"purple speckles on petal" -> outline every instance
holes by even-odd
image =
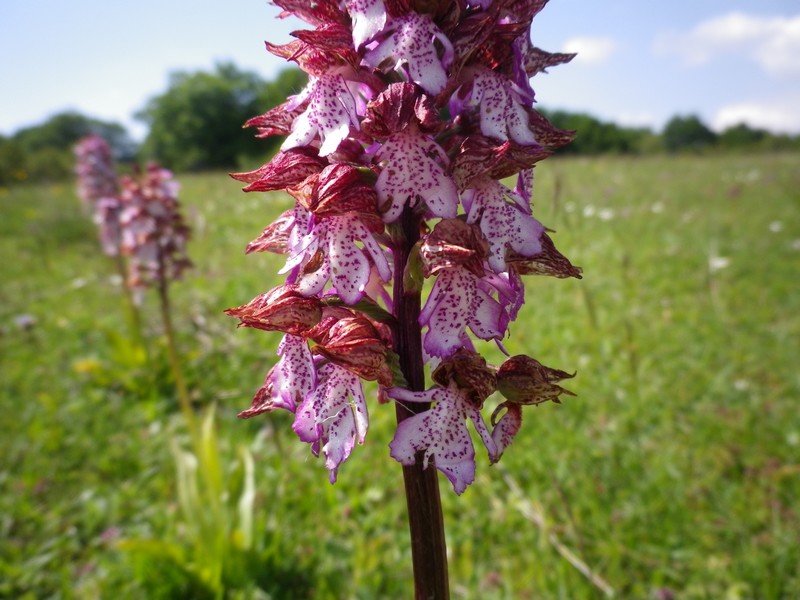
[[[480,68],[475,73],[470,100],[470,104],[479,107],[480,113],[480,127],[483,135],[503,141],[510,139],[520,144],[529,145],[537,143],[529,124],[529,119],[525,104],[521,101],[519,93],[513,83],[499,74],[484,68]]]
[[[419,321],[421,326],[427,325],[428,329],[424,337],[423,346],[428,355],[438,357],[449,357],[461,346],[470,347],[466,330],[468,326],[480,339],[502,339],[508,323],[507,316],[501,304],[479,286],[480,279],[464,268],[458,267],[451,269],[445,269],[440,272],[426,303],[421,312]]]
[[[249,409],[239,413],[239,417],[248,418],[279,408],[294,412],[304,396],[310,392],[316,384],[316,374],[311,353],[307,343],[302,337],[286,334],[278,347],[278,354],[281,358],[269,372],[262,387],[257,392]]]
[[[516,196],[510,190],[497,181],[486,179],[464,194],[464,203],[468,210],[467,223],[479,223],[481,230],[489,241],[490,251],[488,262],[491,269],[498,273],[507,270],[505,258],[509,248],[523,256],[530,257],[540,253],[542,248],[540,239],[544,231],[543,225],[521,209],[517,203],[510,203],[505,198]]]
[[[306,111],[296,118],[292,126],[292,132],[281,147],[283,151],[294,147],[309,145],[318,134],[322,142],[319,151],[319,156],[326,156],[334,152],[342,141],[349,135],[351,128],[358,129],[359,125],[356,102],[345,80],[339,75],[326,75],[310,79],[307,90],[302,96],[310,98]]]
[[[284,271],[297,268],[298,272],[295,282],[303,295],[320,294],[328,282],[332,281],[335,291],[346,304],[356,304],[363,296],[371,278],[373,265],[383,281],[388,282],[391,277],[391,269],[385,254],[374,238],[372,233],[361,221],[356,213],[351,212],[344,215],[326,218],[319,221],[298,245],[296,253],[288,258]]]
[[[329,471],[331,484],[336,481],[339,466],[348,458],[356,443],[363,444],[368,428],[368,412],[359,377],[332,363],[328,363],[319,368],[318,373],[319,380],[316,388],[309,392],[297,410],[293,428],[302,441],[312,444],[312,453],[316,447],[316,455],[321,449],[326,459],[326,467]]]
[[[443,150],[427,136],[412,132],[401,132],[391,136],[377,154],[377,159],[385,163],[375,186],[385,222],[389,223],[397,221],[405,205],[414,206],[418,197],[423,199],[432,215],[444,218],[455,218],[458,207],[458,193],[454,182],[445,172],[443,166],[447,162]]]
[[[390,31],[389,36],[364,55],[364,62],[369,66],[377,69],[384,63],[389,63],[389,69],[401,72],[407,76],[409,80],[417,84],[430,94],[436,95],[444,89],[448,78],[445,68],[452,62],[453,54],[452,45],[448,39],[427,16],[411,12],[390,22],[386,28]],[[443,57],[439,57],[436,41],[443,49]]]
[[[522,419],[522,413],[520,404],[504,403],[498,409],[492,417],[493,424],[497,413],[505,406],[506,412],[494,426],[491,435],[496,447],[496,455],[489,458],[493,464],[499,461],[506,448],[510,445],[521,427]]]
[[[390,445],[390,455],[403,465],[415,465],[417,452],[424,451],[422,468],[427,468],[430,461],[449,479],[456,493],[460,495],[475,479],[475,451],[466,424],[467,417],[473,420],[484,443],[488,443],[490,458],[496,455],[495,443],[489,435],[479,413],[456,387],[449,387],[435,387],[425,392],[412,392],[399,388],[390,389],[387,394],[401,402],[436,402],[432,409],[408,418],[399,424],[394,438]]]
[[[357,49],[372,38],[385,27],[387,17],[384,5],[383,0],[346,0],[345,4],[353,22],[352,33],[354,47]]]

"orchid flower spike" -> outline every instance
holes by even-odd
[[[531,22],[547,0],[321,0],[311,3],[294,0],[274,0],[285,12],[308,22],[310,29],[294,32],[295,41],[280,47],[267,43],[268,51],[294,62],[309,75],[306,88],[277,107],[247,122],[260,136],[285,135],[280,151],[259,170],[231,175],[246,184],[245,192],[287,190],[295,203],[246,247],[248,252],[274,252],[285,256],[285,284],[227,312],[244,326],[284,333],[276,362],[243,418],[282,408],[294,414],[294,431],[316,456],[322,454],[332,483],[357,444],[364,444],[368,431],[368,403],[361,381],[377,381],[381,400],[390,399],[409,410],[390,443],[390,455],[404,465],[420,462],[441,470],[459,495],[475,480],[475,452],[467,424],[471,422],[492,463],[498,460],[520,430],[522,408],[570,393],[555,383],[572,375],[546,367],[529,357],[512,357],[499,367],[489,366],[476,350],[483,341],[493,341],[503,349],[510,327],[525,301],[524,274],[580,278],[582,272],[559,252],[532,210],[533,166],[573,139],[572,132],[557,130],[535,108],[531,77],[574,57],[570,54],[551,54],[533,46],[530,37]],[[424,358],[435,382],[430,388],[409,383],[409,362],[397,333],[403,328],[415,330],[420,339],[419,372]],[[411,294],[419,298],[413,324],[397,304]],[[505,396],[486,425],[481,410],[495,392]]]

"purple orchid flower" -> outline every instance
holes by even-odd
[[[500,459],[521,428],[522,406],[557,399],[568,392],[553,382],[570,375],[513,357],[497,368],[485,364],[477,352],[477,340],[493,340],[503,349],[510,325],[524,305],[524,274],[580,277],[580,270],[558,251],[531,209],[534,165],[571,140],[572,133],[555,129],[535,110],[531,77],[574,56],[546,53],[530,44],[530,25],[544,0],[473,0],[418,2],[395,0],[321,0],[312,4],[295,0],[275,0],[284,12],[306,21],[312,29],[294,32],[295,40],[283,46],[267,45],[270,52],[296,62],[309,76],[307,88],[278,107],[247,122],[260,136],[286,135],[282,148],[263,168],[233,176],[248,184],[244,191],[287,190],[296,202],[247,247],[247,252],[269,251],[285,255],[286,284],[228,312],[246,326],[286,332],[276,363],[243,418],[282,408],[295,413],[294,430],[315,456],[324,455],[331,482],[368,430],[368,411],[361,380],[378,381],[384,398],[395,399],[401,416],[389,454],[404,465],[436,466],[460,495],[475,479],[475,453],[466,423],[471,420],[493,463]],[[480,414],[484,403],[496,390],[503,396],[488,428]],[[434,369],[434,385],[424,391],[423,358]],[[516,175],[513,190],[500,181]]]

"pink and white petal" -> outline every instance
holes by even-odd
[[[394,399],[407,402],[428,403],[432,402],[436,399],[435,394],[439,388],[433,388],[423,391],[413,391],[399,387],[386,389],[386,395]]]
[[[433,408],[402,421],[398,426],[394,439],[390,444],[390,455],[404,465],[415,464],[417,453],[423,451],[423,469],[427,467],[432,458],[436,467],[449,479],[456,493],[460,495],[475,479],[475,451],[465,421],[464,399],[456,388],[436,388],[433,396],[437,401]]]
[[[359,238],[372,259],[373,264],[383,282],[390,282],[392,275],[392,268],[387,258],[386,253],[377,242],[371,232],[359,220],[353,225],[357,230]]]
[[[479,410],[475,407],[465,403],[465,407],[466,413],[472,422],[478,434],[487,450],[490,460],[493,464],[499,458],[496,443],[493,438],[487,427]]]
[[[344,79],[339,75],[324,75],[309,82],[311,89],[310,98],[307,108],[293,123],[292,132],[283,143],[280,150],[286,150],[299,146],[307,146],[318,134],[321,141],[319,156],[325,156],[334,152],[342,141],[349,135],[351,128],[358,129],[358,119],[356,103]]]
[[[364,57],[364,63],[377,70],[383,62],[391,60],[391,69],[399,72],[405,64],[409,79],[432,95],[436,95],[444,89],[448,78],[445,68],[452,62],[453,52],[452,45],[448,39],[436,26],[429,17],[412,12],[389,22],[390,34],[374,48],[367,52]],[[436,40],[444,50],[443,58],[439,59]]]
[[[403,132],[391,136],[378,152],[376,158],[384,164],[375,186],[384,221],[388,223],[396,221],[406,205],[413,207],[419,198],[423,199],[434,216],[445,218],[453,218],[457,215],[458,205],[458,192],[455,184],[441,165],[446,165],[446,158],[439,146],[426,136],[417,132]]]
[[[313,296],[321,294],[330,279],[331,269],[328,262],[324,261],[317,269],[311,272],[300,274],[294,283],[297,285],[297,291],[305,296]]]
[[[495,300],[485,291],[476,286],[473,298],[472,309],[468,322],[469,327],[478,338],[485,340],[500,339],[504,337],[509,322],[508,316],[499,302]]]
[[[506,448],[510,445],[521,427],[522,419],[522,414],[521,405],[508,403],[503,403],[498,409],[506,408],[506,412],[495,425],[492,431],[492,438],[496,445],[497,454],[495,458],[490,457],[491,462],[495,463],[499,461]]]
[[[541,253],[542,248],[540,239],[544,232],[544,226],[531,216],[519,208],[517,204],[509,203],[506,198],[518,196],[498,182],[486,179],[465,194],[469,204],[467,223],[478,223],[490,246],[490,253],[487,261],[491,269],[498,274],[507,270],[505,259],[508,247],[527,258]]]
[[[282,357],[277,364],[271,379],[273,393],[277,393],[275,406],[295,412],[297,406],[302,400],[316,385],[316,372],[308,343],[302,337],[286,334],[281,341],[278,347],[278,354]]]
[[[360,48],[363,44],[371,39],[385,27],[387,15],[383,0],[346,0],[345,4],[353,23],[352,30],[353,42],[356,49]]]
[[[339,466],[348,458],[356,443],[363,444],[368,428],[368,413],[359,378],[345,369],[329,362],[318,369],[319,382],[316,388],[308,393],[297,410],[293,428],[301,440],[310,444],[315,455],[322,451],[326,458],[326,467],[330,472],[331,484],[336,481]]]
[[[328,259],[334,287],[344,302],[348,304],[356,304],[363,296],[365,287],[369,279],[371,267],[369,261],[360,247],[355,244],[357,240],[356,232],[350,227],[352,219],[345,217],[334,217],[327,220],[329,224],[328,245]]]
[[[476,278],[464,268],[455,268],[442,271],[438,276],[427,302],[420,315],[420,325],[429,325],[424,340],[424,349],[430,356],[447,357],[462,345],[465,329],[470,320],[476,292]]]
[[[510,139],[522,145],[530,145],[538,143],[531,129],[527,110],[520,100],[515,86],[512,81],[497,73],[485,68],[481,68],[475,72],[471,99],[470,103],[479,106],[481,131],[483,135],[503,141]]]

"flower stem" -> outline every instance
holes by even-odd
[[[417,600],[440,600],[449,598],[449,587],[445,537],[442,510],[436,470],[429,464],[427,469],[423,468],[422,453],[418,453],[415,465],[403,467],[403,472],[410,528],[415,594]],[[417,290],[404,290],[403,276],[410,251],[419,238],[421,221],[407,206],[401,218],[395,238],[394,259],[395,284],[393,295],[395,316],[397,320],[395,335],[395,350],[399,356],[400,366],[411,390],[422,391],[425,387],[421,338],[418,320],[421,304],[421,292]],[[407,418],[430,408],[430,404],[420,403],[406,405],[396,402],[396,414],[398,424]]]
[[[126,298],[126,304],[128,311],[128,324],[131,336],[134,342],[142,347],[146,352],[147,350],[144,339],[139,309],[130,288],[127,284],[127,271],[124,257],[119,247],[114,257],[115,264],[122,288]]]
[[[158,286],[161,312],[171,368],[175,384],[180,408],[186,423],[187,428],[193,440],[197,441],[199,434],[189,396],[188,389],[181,365],[171,317],[171,306],[168,291],[168,282],[161,271],[163,276],[159,279]]]

